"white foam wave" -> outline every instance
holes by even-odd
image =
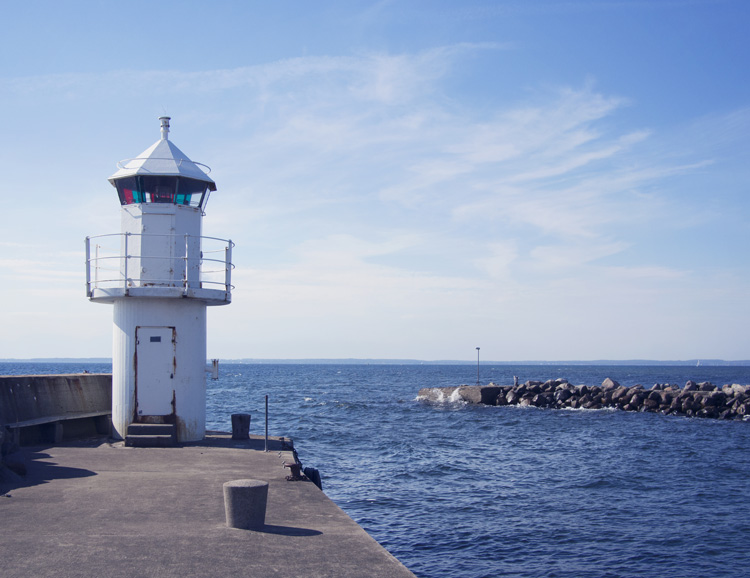
[[[460,387],[456,387],[448,396],[442,389],[432,390],[429,395],[419,395],[414,399],[417,401],[427,402],[437,404],[459,404],[466,405],[467,402],[461,398],[459,391]]]

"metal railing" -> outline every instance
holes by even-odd
[[[113,233],[85,238],[86,256],[86,296],[91,297],[95,289],[123,289],[126,295],[134,287],[181,287],[184,296],[190,290],[206,288],[222,290],[229,294],[233,288],[231,281],[233,241],[214,237],[166,234]],[[144,275],[143,263],[162,265],[156,268],[160,276]],[[159,239],[154,245],[159,247],[161,254],[151,253],[152,248],[149,242]]]

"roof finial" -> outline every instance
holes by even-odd
[[[169,130],[170,124],[169,126],[170,116],[163,116],[158,119],[161,121],[161,140],[168,140],[168,136]]]

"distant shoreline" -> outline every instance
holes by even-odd
[[[538,361],[525,360],[519,361],[479,361],[480,366],[549,366],[553,365],[568,366],[698,366],[699,361],[701,367],[738,366],[750,366],[750,360],[733,360],[729,361],[713,359],[671,360],[572,360]],[[241,359],[220,359],[220,363],[227,364],[272,364],[325,365],[477,365],[477,361],[455,360],[380,359],[354,358],[337,359],[333,358],[311,359],[263,359],[243,358]],[[30,358],[26,359],[11,358],[0,359],[0,363],[55,363],[59,364],[74,363],[112,363],[111,358]]]

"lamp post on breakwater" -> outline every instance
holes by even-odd
[[[479,373],[479,355],[480,347],[476,347],[477,353],[477,386],[481,385],[480,384]]]

